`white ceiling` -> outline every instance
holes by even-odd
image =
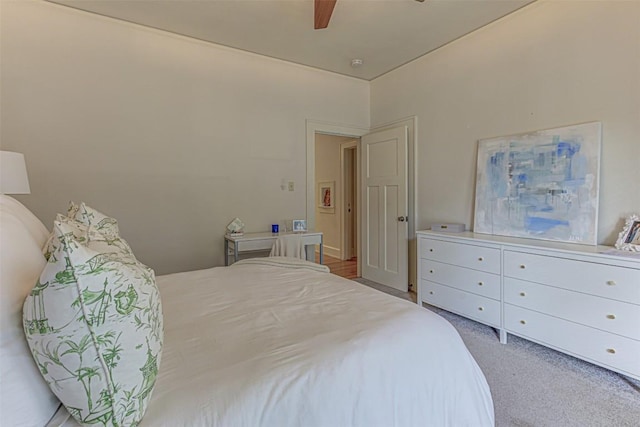
[[[48,0],[67,6],[259,54],[367,80],[371,80],[518,9],[535,0],[427,0],[422,3],[412,0],[337,0],[328,29],[313,30],[314,0]],[[353,58],[363,59],[364,64],[358,68],[350,67]]]

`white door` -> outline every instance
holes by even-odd
[[[407,127],[403,126],[369,134],[362,137],[361,143],[362,197],[361,221],[362,239],[362,277],[406,292],[408,288],[408,258],[407,147]]]

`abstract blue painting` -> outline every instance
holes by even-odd
[[[474,231],[480,233],[570,242],[595,245],[597,241],[597,229],[599,190],[599,174],[601,139],[601,122],[582,124],[516,135],[480,140],[478,146]]]

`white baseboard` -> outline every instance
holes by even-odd
[[[329,246],[325,244],[323,247],[324,251],[324,255],[325,255],[340,259],[341,257],[341,253],[340,248],[337,248]],[[316,253],[319,253],[319,249],[316,249]]]

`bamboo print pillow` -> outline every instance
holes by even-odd
[[[122,252],[103,252],[89,240],[78,239],[74,227],[63,221],[55,221],[54,232],[61,245],[55,250],[23,307],[23,324],[31,352],[43,376],[52,390],[75,419],[83,425],[96,424],[112,426],[126,426],[139,424],[146,409],[155,381],[161,357],[163,334],[163,322],[160,297],[152,270]]]
[[[97,249],[101,252],[120,252],[124,255],[134,257],[132,250],[125,240],[116,235],[106,235],[100,230],[91,225],[87,225],[64,215],[58,214],[55,220],[69,226],[72,230],[76,240],[85,244],[91,241],[93,249]],[[43,249],[44,257],[49,261],[54,254],[61,243],[54,229],[50,235]]]
[[[90,240],[98,240],[102,239],[106,243],[119,246],[121,251],[128,251],[131,256],[134,256],[129,244],[120,236],[119,228],[117,220],[102,213],[82,202],[78,205],[71,201],[67,212],[67,216],[89,227],[90,234],[89,236]],[[94,236],[93,230],[97,232],[99,237]]]
[[[102,213],[90,207],[83,202],[78,206],[71,202],[68,211],[68,216],[88,226],[94,228],[108,238],[119,238],[120,236],[117,220]],[[75,211],[75,216],[70,216],[74,213]]]

